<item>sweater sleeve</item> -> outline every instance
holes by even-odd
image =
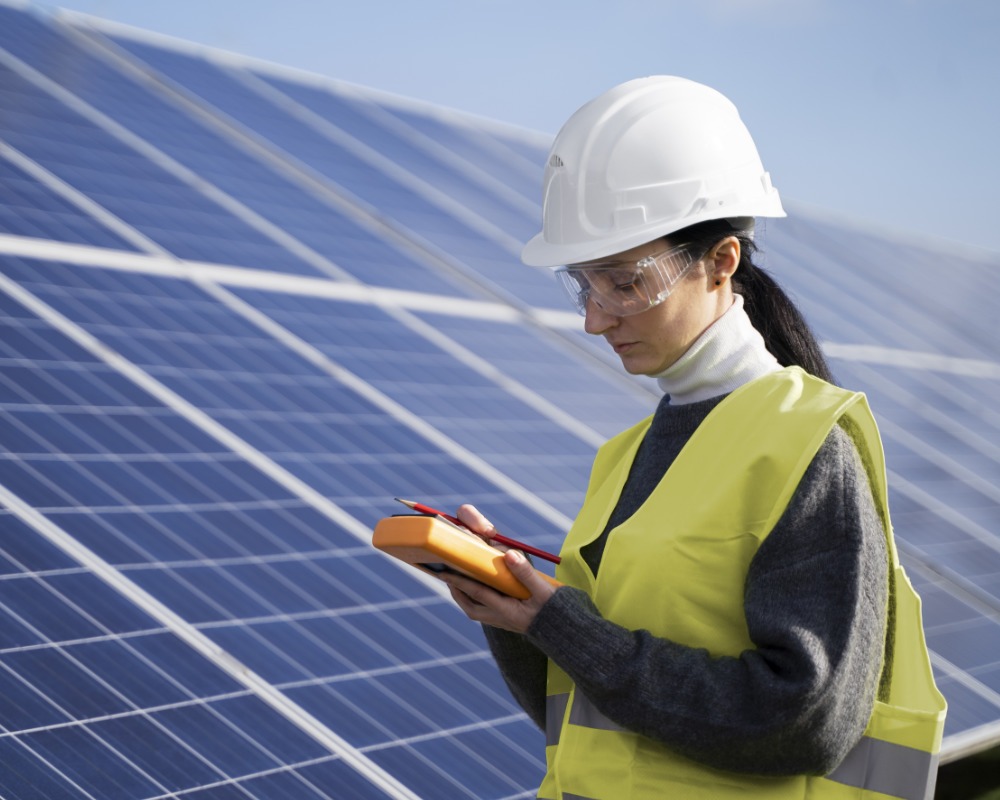
[[[510,692],[515,700],[540,729],[545,729],[545,708],[547,669],[547,656],[523,635],[484,624],[483,629],[489,647]]]
[[[847,434],[835,427],[806,472],[789,505],[751,562],[744,590],[747,625],[754,647],[735,657],[711,657],[707,651],[650,635],[648,631],[631,631],[602,618],[586,594],[570,587],[560,588],[534,619],[527,638],[563,668],[603,715],[623,727],[662,742],[683,755],[718,769],[768,775],[825,774],[834,768],[860,739],[873,707],[883,652],[888,571],[885,537],[859,456]]]

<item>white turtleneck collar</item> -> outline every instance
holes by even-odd
[[[753,326],[743,307],[743,297],[736,295],[732,306],[702,334],[680,358],[663,372],[654,376],[662,390],[667,394],[671,405],[687,404],[726,394],[763,375],[780,370],[781,366],[766,348],[762,336]]]

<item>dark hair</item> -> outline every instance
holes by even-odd
[[[752,260],[757,248],[746,226],[732,224],[727,220],[712,220],[697,224],[671,234],[667,238],[672,245],[690,245],[704,253],[726,237],[734,236],[739,239],[741,247],[740,263],[733,277],[733,290],[743,297],[745,310],[755,328],[761,333],[767,348],[782,366],[798,366],[815,376],[832,383],[834,378],[819,344],[802,314],[773,278]]]

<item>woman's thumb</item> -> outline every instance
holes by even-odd
[[[532,599],[543,604],[561,584],[549,578],[541,572],[536,571],[527,557],[519,550],[513,549],[505,552],[505,562],[513,576],[528,590]]]
[[[505,561],[512,574],[523,584],[530,589],[530,581],[536,578],[534,567],[520,550],[512,549],[505,553]]]

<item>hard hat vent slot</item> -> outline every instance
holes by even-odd
[[[549,166],[555,168],[559,168],[564,166],[564,162],[558,154],[552,154],[549,160]]]

